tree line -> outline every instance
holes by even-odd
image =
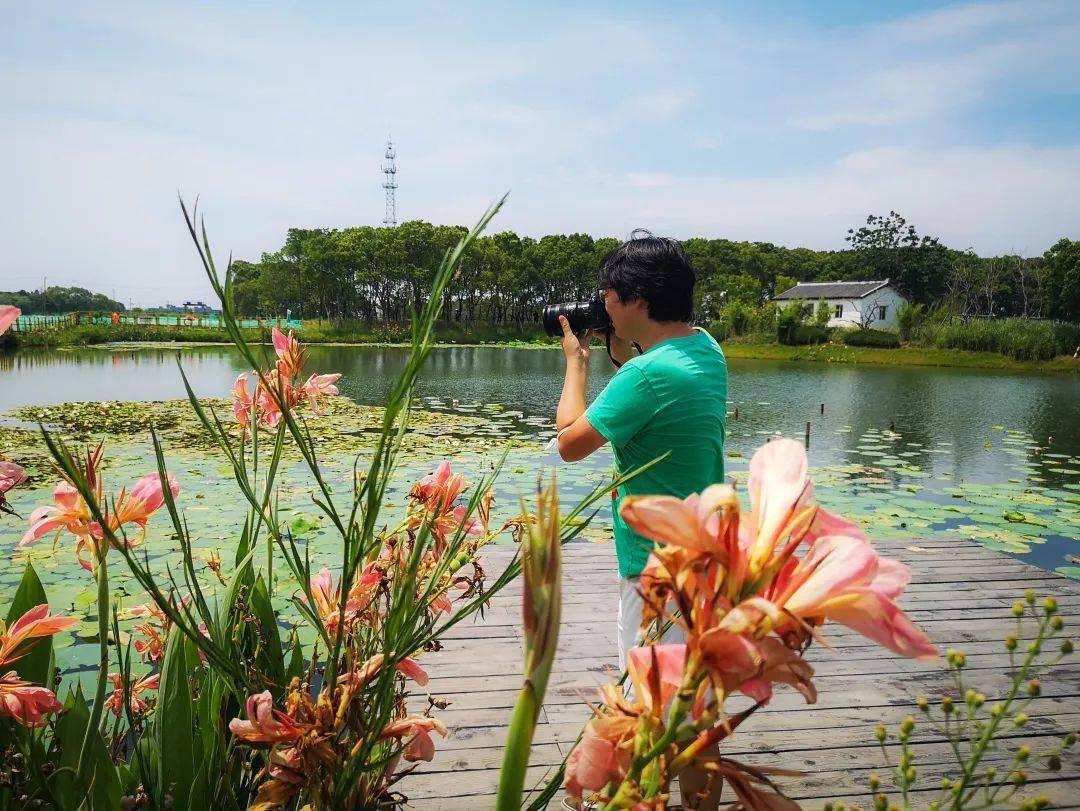
[[[696,314],[701,322],[717,318],[727,304],[757,306],[799,281],[890,279],[915,303],[944,304],[962,316],[1023,316],[1075,321],[1080,317],[1080,241],[1062,239],[1039,257],[985,257],[943,246],[937,238],[920,234],[897,213],[869,216],[864,225],[847,231],[848,249],[823,251],[725,239],[687,238],[683,243],[698,276]],[[273,316],[289,312],[303,318],[402,321],[421,306],[440,258],[465,232],[465,228],[412,221],[393,227],[360,227],[341,229],[290,229],[283,247],[255,262],[235,261],[235,298],[238,309],[246,315]],[[595,292],[597,267],[620,240],[577,233],[531,238],[506,231],[478,239],[467,253],[447,294],[446,319],[465,324],[526,325],[536,321],[540,308],[547,303],[590,298]]]
[[[100,293],[94,293],[83,287],[69,287],[51,286],[42,290],[29,291],[25,290],[11,291],[0,291],[0,303],[13,305],[19,308],[23,314],[63,314],[73,312],[86,312],[99,311],[122,312],[126,309],[123,304]]]

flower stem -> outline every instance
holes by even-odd
[[[99,647],[99,673],[89,719],[80,749],[77,765],[77,777],[80,784],[87,786],[91,784],[90,775],[86,773],[90,767],[90,751],[92,736],[99,734],[98,729],[104,706],[108,665],[109,593],[106,558],[107,542],[103,541],[102,553],[97,561],[96,573],[98,590],[97,599]]]

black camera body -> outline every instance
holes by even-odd
[[[587,330],[608,331],[612,325],[602,297],[598,296],[590,301],[568,302],[548,305],[543,308],[541,318],[543,329],[548,336],[557,337],[562,335],[562,328],[558,316],[565,316],[573,333],[578,334]]]

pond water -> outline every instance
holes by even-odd
[[[873,517],[877,530],[919,538],[947,531],[979,540],[994,548],[1019,554],[1037,565],[1076,575],[1074,542],[1080,531],[1080,382],[1076,378],[996,373],[982,370],[733,360],[730,365],[728,474],[744,480],[747,461],[755,448],[776,432],[802,439],[810,422],[810,458],[821,499],[835,510]],[[16,406],[104,400],[148,401],[185,396],[176,364],[182,366],[198,395],[224,396],[243,367],[236,352],[224,347],[124,348],[30,351],[0,355],[0,414]],[[486,416],[492,435],[526,437],[539,448],[552,436],[554,411],[563,378],[563,356],[558,351],[464,347],[434,349],[418,391],[420,407]],[[406,349],[391,347],[311,347],[311,369],[342,371],[341,392],[364,405],[380,405],[406,360]],[[559,468],[563,487],[576,492],[578,473],[607,471],[611,456],[605,451],[570,468],[551,454],[531,454],[527,478],[534,479],[537,462]],[[601,351],[593,352],[589,398],[602,389],[613,370]],[[0,528],[0,538],[8,540],[9,529]]]
[[[777,432],[802,440],[810,423],[809,452],[818,499],[833,511],[863,522],[870,536],[909,538],[913,546],[928,535],[969,538],[1068,576],[1079,577],[1080,490],[1080,382],[1075,378],[947,369],[756,361],[731,361],[727,473],[743,482],[752,451]],[[417,392],[420,409],[484,417],[478,432],[495,440],[518,439],[497,486],[504,509],[517,507],[517,495],[531,492],[539,469],[557,468],[564,500],[572,502],[606,476],[612,462],[608,450],[570,467],[543,448],[553,434],[553,416],[562,381],[563,355],[551,350],[456,347],[434,350]],[[0,356],[0,415],[18,406],[81,401],[174,399],[184,396],[177,361],[200,396],[225,397],[243,366],[234,351],[221,345],[28,351]],[[318,347],[310,347],[310,369],[343,372],[342,393],[361,404],[380,405],[406,360],[406,350],[392,347]],[[176,461],[189,496],[202,489],[208,502],[181,498],[205,546],[230,548],[236,511],[216,509],[212,500],[231,498],[227,472],[220,462],[185,458]],[[34,548],[34,559],[51,594],[54,582],[74,608],[91,606],[92,583],[67,555]],[[148,441],[110,449],[134,473],[121,476],[116,487],[151,469]],[[595,396],[614,371],[601,352],[593,352],[589,397]],[[11,495],[22,516],[50,497],[48,484]],[[5,515],[0,518],[0,550],[9,554],[26,524]],[[289,482],[298,521],[311,519],[310,486]],[[463,457],[459,463],[471,480],[490,464],[490,456]],[[8,595],[18,581],[19,565],[0,570],[0,595]],[[604,538],[610,517],[603,509],[586,537]],[[351,460],[332,461],[330,471],[344,483],[351,474]],[[429,458],[407,470],[413,478],[431,467]],[[80,657],[68,650],[65,662],[78,669]],[[0,452],[18,460],[18,448],[0,448]],[[77,645],[92,662],[93,645]]]

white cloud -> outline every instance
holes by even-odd
[[[587,220],[593,233],[623,235],[637,226],[680,237],[708,236],[828,249],[843,249],[845,228],[864,222],[866,215],[896,209],[922,232],[938,236],[948,245],[991,253],[1018,251],[1028,255],[1040,254],[1062,235],[1080,239],[1080,200],[1074,190],[1080,186],[1080,147],[1034,149],[1023,145],[988,148],[920,149],[898,147],[867,150],[849,154],[829,166],[771,178],[664,177],[662,182],[643,184],[639,175],[589,177],[576,187],[580,192],[558,209],[544,206],[539,195],[513,201],[505,220],[515,222],[539,221],[539,232],[568,230]]]

